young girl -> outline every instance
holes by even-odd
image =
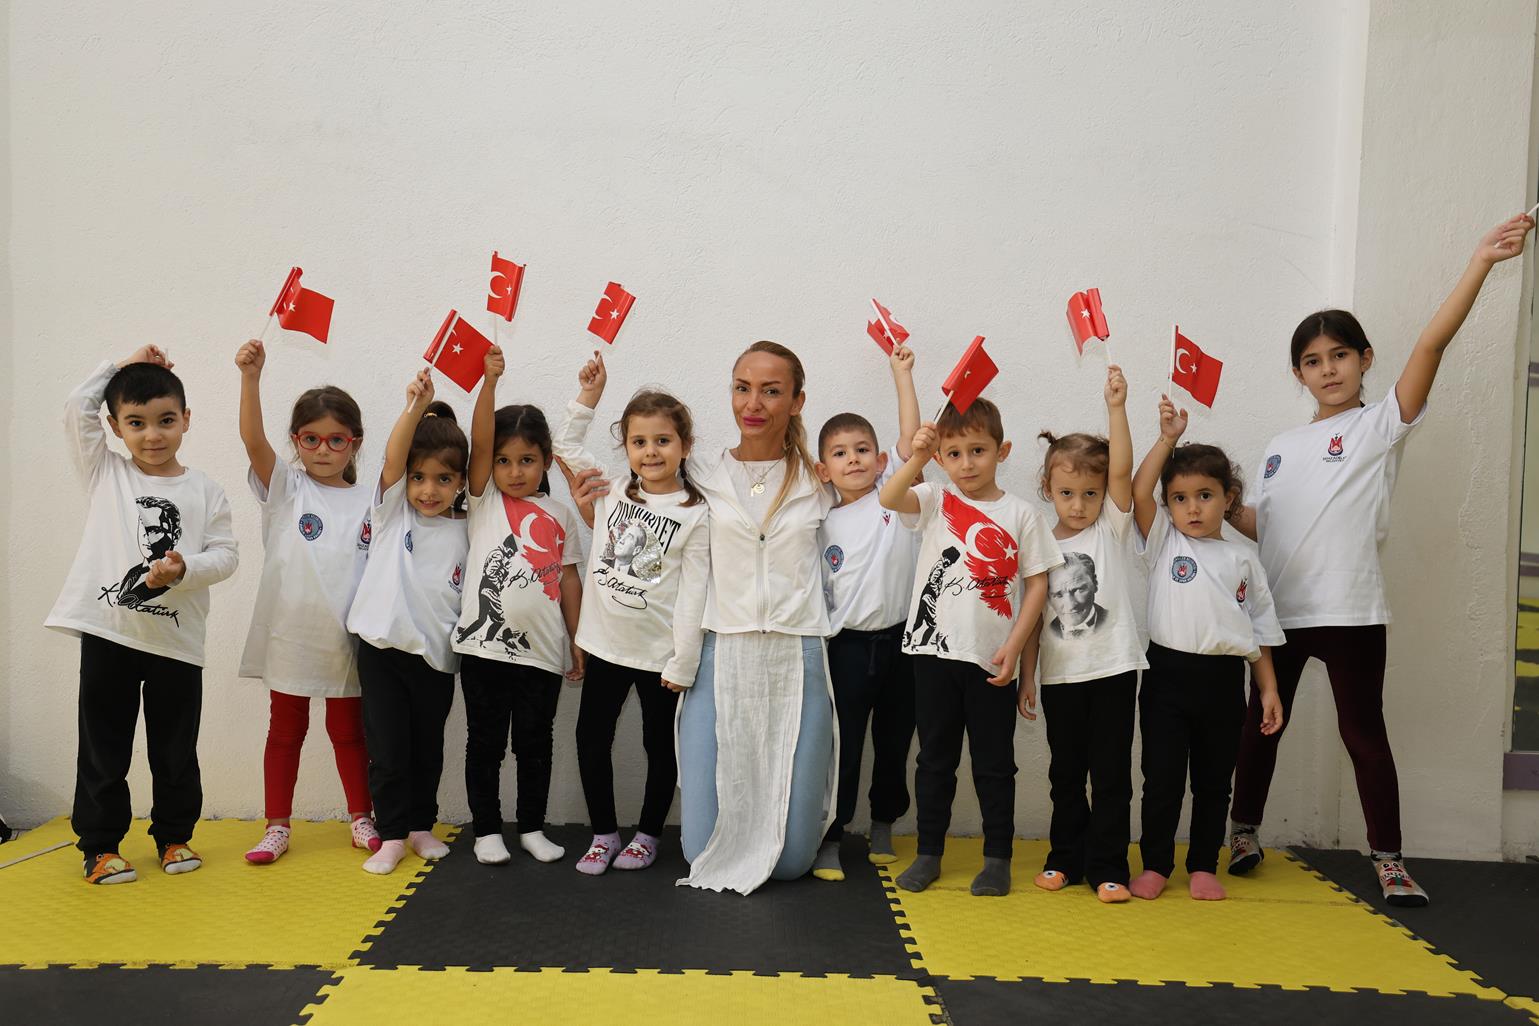
[[[453,635],[453,650],[463,655],[460,675],[467,715],[466,789],[473,820],[475,856],[483,864],[506,864],[511,857],[503,839],[499,771],[510,740],[518,764],[517,819],[520,846],[541,862],[556,861],[565,851],[542,833],[551,775],[552,731],[564,671],[571,680],[581,679],[584,659],[570,640],[576,629],[582,589],[577,564],[581,557],[573,513],[549,497],[547,472],[553,459],[552,438],[544,414],[533,405],[510,405],[495,410],[495,386],[506,366],[499,347],[492,347],[485,359],[485,377],[473,412],[469,475],[469,568],[476,581],[477,600],[466,602]]]
[[[1284,714],[1288,716],[1303,669],[1312,656],[1325,663],[1334,697],[1339,731],[1354,767],[1370,848],[1385,901],[1394,906],[1425,906],[1428,896],[1408,875],[1402,861],[1398,780],[1384,720],[1382,701],[1389,613],[1378,551],[1388,531],[1388,509],[1406,436],[1420,423],[1442,357],[1474,303],[1492,265],[1520,254],[1533,219],[1519,214],[1490,230],[1480,241],[1461,279],[1421,334],[1395,386],[1383,400],[1364,404],[1362,381],[1375,354],[1355,316],[1343,310],[1323,310],[1304,319],[1293,335],[1290,357],[1295,378],[1307,388],[1318,406],[1311,423],[1283,432],[1268,443],[1254,508],[1247,508],[1235,524],[1259,542],[1260,556],[1274,584],[1278,617],[1289,643],[1277,659],[1278,688]],[[1264,858],[1256,834],[1263,815],[1281,733],[1264,734],[1253,694],[1239,755],[1232,811],[1230,873],[1247,873]]]
[[[450,649],[450,637],[461,611],[460,597],[468,540],[463,500],[469,445],[448,404],[433,401],[434,387],[429,370],[423,368],[407,388],[408,401],[389,438],[373,511],[371,555],[346,625],[360,640],[358,659],[370,763],[369,780],[383,845],[362,866],[369,873],[390,874],[404,856],[407,844],[422,859],[437,860],[450,850],[431,833],[437,814],[437,794],[442,769],[445,722],[451,708],[459,657]]]
[[[587,659],[576,733],[580,774],[594,832],[590,847],[575,865],[579,872],[599,876],[611,865],[624,870],[646,869],[655,859],[677,780],[673,733],[678,694],[694,683],[703,639],[701,621],[709,575],[708,507],[684,468],[694,440],[689,410],[670,394],[642,390],[629,401],[615,428],[631,470],[594,503],[596,539],[590,558],[576,643]],[[632,684],[638,693],[648,765],[641,815],[633,839],[620,850],[611,755],[617,721]],[[596,352],[579,373],[580,394],[568,407],[555,441],[555,453],[575,473],[599,465],[582,443],[608,379],[601,353]]]
[[[1157,899],[1174,869],[1174,842],[1190,765],[1192,808],[1186,864],[1192,898],[1218,901],[1226,895],[1215,874],[1245,707],[1245,661],[1249,661],[1263,716],[1261,729],[1269,734],[1281,729],[1282,719],[1270,648],[1283,643],[1263,567],[1243,542],[1224,536],[1223,522],[1239,508],[1242,481],[1223,450],[1209,445],[1176,446],[1187,425],[1187,414],[1162,395],[1159,438],[1141,464],[1133,483],[1134,513],[1149,571],[1148,615],[1150,642],[1139,702],[1144,782],[1141,849],[1144,870],[1129,886],[1134,896]],[[1163,506],[1155,501],[1155,480],[1163,486]]]
[[[250,462],[249,483],[262,508],[265,555],[261,580],[239,675],[263,679],[270,690],[271,714],[264,758],[267,828],[261,840],[244,856],[253,864],[273,863],[288,850],[293,796],[312,696],[326,699],[326,723],[352,822],[354,847],[377,850],[381,843],[372,819],[355,641],[344,624],[364,568],[370,530],[371,489],[357,484],[356,458],[364,432],[357,403],[343,390],[330,386],[307,390],[295,402],[288,432],[300,465],[280,464],[264,432],[259,386],[266,351],[258,339],[242,344],[234,359],[241,374],[240,431]]]
[[[1119,366],[1109,366],[1105,389],[1109,438],[1079,433],[1058,437],[1043,431],[1048,445],[1040,488],[1059,516],[1053,531],[1066,562],[1048,573],[1048,605],[1025,650],[1019,708],[1025,718],[1036,719],[1032,666],[1039,667],[1051,760],[1049,771],[1053,809],[1050,828],[1051,849],[1035,885],[1053,892],[1085,878],[1103,903],[1128,901],[1131,766],[1138,670],[1147,669],[1128,588],[1132,559],[1132,446],[1126,410],[1127,385]],[[1086,800],[1086,776],[1092,785],[1093,803]]]

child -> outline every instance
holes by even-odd
[[[589,587],[584,589],[576,645],[585,654],[585,674],[576,731],[579,770],[595,836],[575,868],[596,877],[612,866],[623,871],[645,869],[655,860],[677,780],[673,730],[679,693],[694,683],[703,640],[701,621],[710,572],[708,507],[684,468],[694,440],[690,411],[673,396],[658,391],[641,391],[628,402],[615,428],[631,468],[593,505],[598,541],[588,561]],[[611,754],[618,717],[633,684],[640,700],[647,773],[641,815],[630,843],[620,849]],[[569,406],[555,440],[555,452],[573,472],[599,466],[582,444],[608,379],[601,353],[596,352],[579,373],[580,394]]]
[[[1318,405],[1311,423],[1285,431],[1268,443],[1254,506],[1236,524],[1259,542],[1261,559],[1273,579],[1279,620],[1289,642],[1277,659],[1278,688],[1285,717],[1289,715],[1303,669],[1312,656],[1327,666],[1339,731],[1355,769],[1370,851],[1386,903],[1402,907],[1426,906],[1429,896],[1408,874],[1402,860],[1398,779],[1382,710],[1389,611],[1378,550],[1388,531],[1389,504],[1406,438],[1421,421],[1443,355],[1474,303],[1492,265],[1520,254],[1534,220],[1519,214],[1492,229],[1480,241],[1461,279],[1421,334],[1395,386],[1385,398],[1365,405],[1361,385],[1375,355],[1358,320],[1346,310],[1326,310],[1305,318],[1292,335],[1291,358],[1294,374]],[[1230,873],[1248,873],[1264,858],[1257,839],[1282,731],[1265,735],[1253,694],[1238,761],[1231,814]]]
[[[264,430],[259,384],[265,361],[263,342],[251,340],[241,346],[234,360],[241,374],[240,433],[250,461],[249,484],[262,508],[265,560],[239,675],[262,679],[270,690],[270,721],[264,756],[266,829],[260,841],[244,855],[249,863],[260,865],[276,862],[289,848],[292,805],[302,746],[308,729],[311,697],[325,698],[326,722],[349,811],[353,847],[375,851],[381,843],[372,820],[361,701],[356,662],[356,641],[344,625],[363,571],[370,535],[371,488],[357,485],[356,457],[363,435],[361,412],[349,394],[331,385],[303,392],[293,406],[288,433],[300,464],[280,464]]]
[[[1192,804],[1187,867],[1192,898],[1219,901],[1226,895],[1215,874],[1245,707],[1245,661],[1249,661],[1264,714],[1262,729],[1269,734],[1281,729],[1282,719],[1270,649],[1283,643],[1262,564],[1247,545],[1223,534],[1224,521],[1240,506],[1241,478],[1223,451],[1211,445],[1176,446],[1187,425],[1187,414],[1163,396],[1160,405],[1160,436],[1142,463],[1133,482],[1134,512],[1149,572],[1148,609],[1150,644],[1139,700],[1144,782],[1141,849],[1144,870],[1129,886],[1135,897],[1158,898],[1174,868],[1175,837],[1190,765]],[[1164,505],[1155,502],[1155,481],[1162,485]]]
[[[358,660],[368,752],[370,756],[369,780],[382,846],[362,864],[366,872],[390,874],[410,848],[421,858],[432,861],[446,856],[450,850],[431,833],[437,817],[437,795],[443,763],[444,725],[452,705],[459,658],[450,648],[450,637],[461,611],[460,597],[468,540],[463,501],[469,445],[448,404],[433,401],[434,388],[429,369],[422,369],[407,388],[408,401],[389,438],[371,522],[371,553],[346,626],[359,637]]]
[[[1042,496],[1052,502],[1059,519],[1053,530],[1066,562],[1048,575],[1048,607],[1027,643],[1018,708],[1025,718],[1036,719],[1033,668],[1039,665],[1051,758],[1049,774],[1053,807],[1050,830],[1051,848],[1035,885],[1052,892],[1085,878],[1103,903],[1127,902],[1131,764],[1138,672],[1146,667],[1128,587],[1132,558],[1132,446],[1126,410],[1127,384],[1119,367],[1109,366],[1105,388],[1109,436],[1040,434],[1048,443],[1041,482]],[[1086,777],[1090,780],[1093,802],[1086,801]]]
[[[483,864],[502,865],[511,860],[502,833],[499,771],[510,740],[518,763],[517,821],[520,847],[541,862],[561,859],[565,850],[543,834],[552,762],[552,729],[564,670],[572,681],[582,677],[584,656],[569,642],[576,629],[581,595],[580,572],[572,568],[581,558],[574,517],[566,507],[549,498],[547,473],[553,458],[552,438],[543,413],[533,405],[510,405],[495,410],[495,387],[506,366],[500,348],[493,346],[485,357],[485,377],[474,408],[469,466],[469,568],[478,575],[476,603],[465,603],[453,636],[453,650],[462,655],[461,678],[467,713],[466,789],[473,820],[475,857]]]
[[[997,468],[1011,452],[996,405],[980,397],[963,414],[948,405],[937,424],[924,424],[913,438],[911,458],[881,487],[880,502],[923,531],[903,652],[914,655],[916,721],[920,743],[915,782],[918,818],[918,857],[896,882],[908,891],[922,891],[938,877],[965,730],[983,823],[985,864],[970,886],[975,896],[1008,894],[1014,830],[1014,733],[1017,673],[1028,635],[1041,614],[1047,591],[1047,572],[1064,562],[1042,516],[1028,503],[1003,491],[996,483]],[[912,484],[933,456],[950,479],[949,485]]]
[[[68,398],[65,425],[79,472],[90,493],[82,540],[62,591],[45,625],[81,639],[77,773],[71,822],[84,858],[84,878],[93,885],[135,881],[136,870],[118,851],[132,819],[127,773],[131,762],[142,688],[148,755],[154,790],[150,829],[164,871],[173,875],[198,869],[202,860],[188,845],[201,811],[202,789],[196,746],[200,722],[205,632],[210,586],[232,575],[238,560],[225,492],[202,473],[182,466],[176,457],[191,420],[183,388],[163,350],[147,344],[118,365],[105,360]],[[104,400],[112,432],[126,443],[128,459],[108,449],[99,414]]]
[[[903,345],[892,352],[889,362],[898,394],[899,432],[895,456],[881,451],[872,424],[855,413],[838,414],[825,423],[819,434],[817,473],[822,482],[833,485],[840,500],[820,527],[823,587],[832,625],[827,655],[840,733],[837,808],[813,866],[813,876],[827,881],[844,879],[838,851],[845,827],[855,814],[867,725],[870,720],[874,759],[869,795],[872,817],[868,858],[874,865],[895,862],[891,825],[909,808],[908,755],[914,732],[914,692],[912,660],[901,651],[902,626],[910,603],[920,535],[880,505],[878,489],[912,454],[908,446],[920,423],[912,375],[914,353]]]

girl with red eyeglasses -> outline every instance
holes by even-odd
[[[281,463],[264,430],[258,382],[266,359],[262,342],[253,339],[240,347],[234,360],[241,373],[240,432],[250,460],[248,481],[262,509],[265,562],[239,674],[262,679],[270,690],[270,721],[264,756],[266,828],[263,838],[244,857],[252,864],[273,863],[288,850],[293,797],[312,698],[326,699],[326,723],[351,818],[353,847],[377,851],[382,843],[373,821],[355,638],[346,630],[345,621],[364,569],[371,531],[368,515],[373,503],[373,487],[358,484],[356,458],[364,434],[359,406],[345,391],[329,385],[301,393],[290,416],[289,436],[299,463]]]

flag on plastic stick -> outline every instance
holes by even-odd
[[[1194,400],[1211,408],[1216,397],[1223,365],[1221,361],[1205,353],[1192,341],[1175,328],[1173,332],[1173,348],[1171,370],[1171,384],[1187,390]]]
[[[876,314],[876,319],[868,322],[867,331],[870,336],[889,357],[897,347],[905,343],[910,333],[894,319],[890,311],[873,298],[871,302]]]
[[[983,348],[984,336],[977,336],[969,346],[962,358],[942,385],[942,391],[948,396],[948,403],[960,413],[964,413],[998,374],[998,368]]]
[[[276,316],[282,328],[309,334],[322,344],[327,342],[334,302],[331,298],[301,286],[302,269],[296,266],[291,269],[278,296],[270,310],[269,317]]]
[[[491,274],[487,304],[487,310],[509,322],[513,319],[519,299],[523,275],[526,267],[500,256],[494,249],[491,261]]]
[[[424,355],[425,360],[468,393],[472,391],[483,376],[485,356],[493,343],[459,316],[455,310],[451,310]]]
[[[626,291],[621,285],[615,282],[610,282],[599,302],[594,315],[588,327],[589,331],[610,344],[614,344],[617,335],[635,300],[635,296]]]
[[[1092,289],[1074,293],[1068,301],[1067,316],[1078,350],[1082,354],[1086,343],[1093,337],[1106,341],[1110,336],[1098,289]]]

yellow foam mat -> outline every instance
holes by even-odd
[[[262,836],[261,821],[201,821],[191,843],[204,862],[199,871],[171,876],[162,872],[144,821],[134,822],[121,853],[137,868],[137,881],[101,887],[83,883],[81,854],[71,846],[0,870],[0,902],[10,922],[27,927],[0,931],[0,965],[95,964],[343,965],[419,880],[429,865],[410,854],[393,875],[377,876],[360,869],[368,853],[352,848],[349,827],[343,822],[294,822],[290,851],[272,866],[247,865],[242,854]],[[5,845],[3,854],[10,859],[75,837],[63,816]],[[456,828],[439,826],[435,833],[448,840]]]
[[[376,1025],[381,1022],[440,1022],[451,1008],[456,1026],[480,1023],[499,1026],[515,1021],[552,1026],[590,1026],[595,1022],[623,1022],[641,1009],[673,1026],[773,1023],[777,1026],[878,1023],[888,1026],[930,1026],[934,991],[915,982],[889,977],[862,979],[834,976],[820,978],[785,975],[763,977],[745,973],[711,975],[696,971],[668,975],[654,971],[565,973],[558,970],[522,972],[511,969],[477,972],[459,968],[431,971],[402,967],[393,970],[343,969],[339,983],[322,989],[322,1000],[306,1008],[309,1026]]]
[[[893,901],[923,968],[934,975],[960,979],[976,978],[1164,982],[1374,990],[1388,993],[1469,994],[1496,1001],[1505,997],[1370,908],[1320,879],[1304,866],[1274,849],[1260,868],[1246,878],[1219,874],[1230,895],[1224,902],[1197,902],[1187,896],[1185,871],[1179,869],[1162,898],[1104,907],[1086,885],[1048,893],[1032,885],[1048,849],[1046,842],[1016,842],[1011,893],[1003,898],[973,897],[967,888],[983,862],[980,838],[948,838],[941,879],[918,895],[893,887]],[[883,874],[894,881],[914,855],[914,837],[894,838],[901,858]]]

